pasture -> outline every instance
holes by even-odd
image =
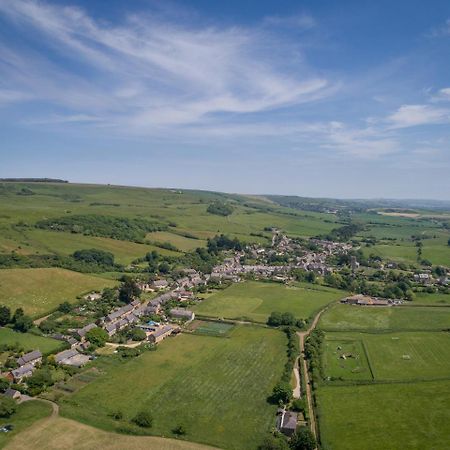
[[[422,449],[448,449],[448,425],[450,421],[450,410],[448,406],[450,395],[450,381],[434,381],[434,382],[341,386],[320,386],[317,392],[322,448],[329,450],[358,450],[370,448],[370,450],[401,449],[405,450]]]
[[[200,334],[212,336],[219,336],[221,337],[228,336],[234,327],[234,325],[230,323],[199,320],[195,320],[188,326],[189,330],[191,330],[196,334]]]
[[[35,268],[31,269],[0,269],[0,303],[8,306],[13,310],[19,307],[23,308],[26,314],[36,317],[42,316],[51,311],[64,301],[74,301],[78,295],[91,291],[114,286],[115,282],[111,280],[58,268]]]
[[[167,339],[159,345],[157,351],[145,353],[137,358],[123,362],[113,357],[103,357],[96,363],[103,374],[73,394],[61,401],[61,412],[66,417],[110,431],[127,429],[129,433],[141,434],[146,431],[130,424],[129,420],[140,410],[149,410],[154,418],[153,426],[147,433],[158,435],[171,436],[173,428],[181,424],[187,429],[185,439],[217,446],[224,449],[249,450],[256,447],[262,437],[274,425],[276,406],[267,403],[267,397],[281,376],[285,362],[286,337],[280,331],[250,326],[238,326],[229,339],[183,334]],[[123,420],[115,421],[109,414],[119,409],[123,414]]]
[[[68,419],[58,417],[36,423],[16,436],[12,436],[10,442],[6,445],[5,450],[52,450],[71,449],[78,450],[95,448],[99,449],[120,450],[126,449],[131,450],[211,450],[215,448],[185,441],[149,436],[130,436],[111,433]]]
[[[405,332],[376,334],[364,333],[339,333],[326,333],[324,349],[324,360],[325,377],[341,377],[345,380],[363,379],[371,381],[373,375],[375,381],[426,380],[450,378],[450,332]],[[347,355],[346,360],[340,356]]]
[[[297,318],[308,318],[316,311],[327,304],[344,296],[343,292],[338,290],[314,285],[291,286],[287,287],[278,283],[256,282],[244,282],[235,284],[208,297],[199,304],[192,308],[197,314],[212,317],[221,317],[233,319],[240,319],[265,323],[272,311],[290,312]]]
[[[50,404],[40,401],[29,401],[19,405],[16,412],[10,418],[0,418],[0,427],[6,424],[10,424],[14,426],[13,432],[5,433],[0,433],[0,448],[4,448],[6,446],[9,448],[15,448],[14,445],[10,444],[18,435],[22,438],[22,433],[26,431],[33,423],[50,415],[52,411],[52,407]]]
[[[406,306],[394,307],[362,307],[338,304],[334,305],[321,316],[318,327],[326,331],[383,331],[396,330],[400,331],[417,330],[423,330],[438,331],[450,327],[450,309],[445,307],[410,307]]]
[[[154,232],[146,234],[146,239],[150,241],[155,242],[163,243],[167,242],[173,245],[178,249],[185,252],[193,250],[199,247],[206,247],[206,241],[202,239],[194,239],[185,237],[174,233],[163,231],[158,232]]]
[[[57,340],[41,336],[38,336],[31,333],[24,333],[16,332],[8,328],[0,328],[0,344],[13,344],[17,343],[24,348],[25,353],[36,349],[40,350],[44,354],[54,352],[58,350],[62,346],[62,342]]]

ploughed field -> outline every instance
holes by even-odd
[[[286,286],[278,283],[258,282],[235,283],[229,287],[210,296],[197,305],[193,309],[198,315],[203,316],[247,320],[256,322],[265,323],[272,312],[290,312],[297,318],[307,319],[315,312],[331,302],[343,297],[345,292],[321,286],[310,285]]]
[[[130,419],[138,412],[144,409],[150,411],[154,419],[150,434],[173,436],[172,430],[180,424],[186,428],[185,439],[229,449],[239,449],[246,450],[255,448],[265,434],[274,426],[276,407],[266,401],[273,387],[280,379],[286,358],[286,338],[283,332],[255,326],[237,326],[227,338],[222,338],[184,334],[167,339],[159,345],[157,351],[149,351],[137,358],[124,362],[115,358],[105,357],[97,362],[101,375],[75,393],[70,394],[61,401],[62,415],[106,430],[142,434],[144,430],[130,424]],[[116,411],[122,411],[123,420],[114,420],[110,415]]]

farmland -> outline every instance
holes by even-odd
[[[0,270],[0,292],[1,302],[13,309],[21,306],[27,314],[36,317],[43,315],[55,308],[64,301],[74,301],[78,295],[94,290],[97,290],[115,285],[114,281],[57,268],[37,268],[35,269],[6,269]]]
[[[249,282],[245,283],[234,284],[228,288],[213,295],[204,300],[197,306],[192,309],[199,315],[215,317],[236,318],[265,323],[271,312],[276,311],[283,312],[288,311],[298,318],[307,318],[323,306],[342,297],[344,292],[338,290],[317,286],[292,286],[288,287],[275,283],[266,283]]]
[[[325,450],[353,450],[369,448],[373,450],[396,449],[448,449],[448,424],[450,420],[450,412],[447,401],[450,397],[450,381],[437,381],[417,383],[349,386],[324,386],[319,389],[318,401],[322,444]]]
[[[104,374],[64,400],[62,404],[62,414],[67,417],[111,431],[126,427],[135,432],[128,420],[143,408],[150,410],[155,418],[151,434],[170,436],[173,428],[181,423],[187,430],[186,439],[221,447],[246,450],[253,447],[273,425],[276,407],[268,404],[266,398],[281,375],[285,359],[285,336],[280,332],[252,326],[241,326],[233,330],[229,339],[184,334],[164,341],[155,352],[149,352],[124,364],[108,357],[99,367]],[[111,412],[120,409],[123,413],[124,421],[114,421],[110,416]]]
[[[54,339],[44,337],[35,335],[30,333],[24,333],[16,332],[8,328],[0,328],[0,344],[13,344],[17,343],[27,352],[35,349],[39,349],[43,353],[49,353],[55,351],[61,347],[61,342]]]
[[[359,331],[404,330],[442,330],[450,327],[450,309],[443,307],[397,307],[387,308],[367,307],[365,308],[339,304],[334,306],[322,316],[319,325],[320,329],[332,331],[343,331],[352,330]]]

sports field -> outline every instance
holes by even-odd
[[[44,315],[65,301],[74,301],[78,295],[94,290],[98,290],[108,287],[114,286],[116,282],[102,278],[58,268],[38,268],[34,269],[6,269],[0,270],[0,303],[8,306],[12,309],[22,307],[26,314],[36,317]]]
[[[445,307],[362,307],[338,304],[331,307],[321,318],[319,322],[319,328],[330,331],[363,330],[442,330],[450,327],[450,309]]]
[[[403,380],[428,380],[446,378],[450,379],[450,332],[406,332],[375,334],[367,333],[345,333],[341,332],[333,333],[327,332],[324,350],[324,360],[325,376],[337,378],[341,377],[345,380],[361,379],[368,380],[374,379],[378,381]]]
[[[424,449],[437,450],[449,448],[449,435],[450,411],[448,407],[450,396],[450,381],[437,381],[433,382],[384,384],[382,385],[322,386],[317,391],[322,447],[328,450],[360,450],[364,449],[377,450],[395,449],[410,450]]]
[[[320,286],[308,285],[287,287],[278,283],[246,282],[232,285],[225,290],[217,292],[204,300],[193,308],[197,314],[212,317],[220,317],[236,319],[241,319],[265,323],[272,311],[290,312],[297,318],[308,318],[316,311],[325,305],[344,296],[345,292]]]
[[[40,336],[35,335],[30,333],[24,333],[16,332],[8,328],[0,328],[0,344],[13,344],[17,343],[24,348],[25,352],[37,349],[44,353],[49,353],[55,351],[61,347],[62,342],[57,340]]]
[[[276,382],[280,379],[285,361],[286,338],[282,332],[254,326],[238,326],[229,339],[184,334],[165,340],[155,352],[148,352],[135,359],[123,362],[107,357],[98,362],[102,375],[62,402],[62,415],[110,431],[125,428],[137,434],[139,430],[128,422],[141,409],[150,410],[155,420],[150,434],[171,436],[173,428],[181,424],[188,430],[185,439],[231,449],[248,450],[254,448],[275,423],[276,406],[269,405],[266,400]],[[111,412],[121,410],[124,416],[123,421],[114,421],[110,416]]]

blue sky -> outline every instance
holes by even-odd
[[[73,181],[148,186],[192,188],[248,193],[269,193],[352,198],[373,197],[450,199],[450,3],[446,0],[348,1],[209,1],[69,1],[0,0],[0,177],[39,176],[65,178]]]

